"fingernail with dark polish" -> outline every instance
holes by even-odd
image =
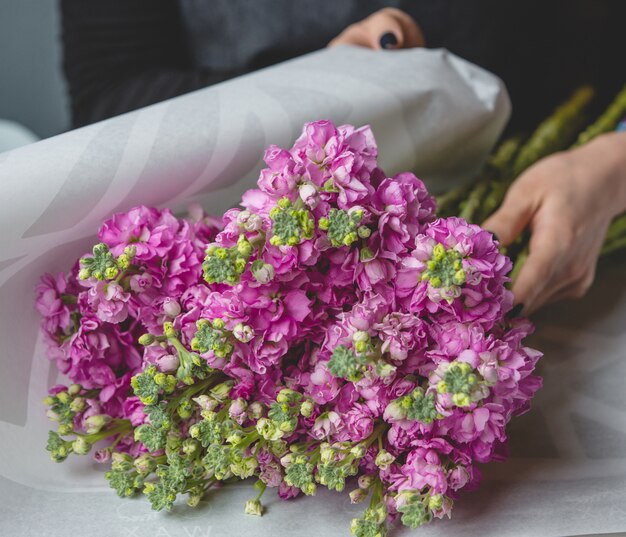
[[[392,49],[396,47],[398,43],[397,39],[394,33],[388,32],[381,36],[380,41],[380,45],[382,49]]]
[[[519,303],[511,309],[507,315],[510,318],[518,317],[521,313],[524,308],[524,304],[520,303]]]

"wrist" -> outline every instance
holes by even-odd
[[[597,186],[607,191],[610,208],[613,217],[626,211],[626,132],[610,132],[598,136],[580,149],[586,152],[586,160],[589,166],[589,172],[595,176],[602,183]]]

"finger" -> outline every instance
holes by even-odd
[[[507,195],[503,203],[498,210],[483,223],[482,227],[490,231],[496,235],[503,246],[511,244],[520,233],[526,228],[530,221],[533,214],[533,210],[526,196],[514,195]]]
[[[425,46],[425,40],[422,31],[412,17],[399,9],[391,8],[385,8],[365,19],[363,24],[367,30],[369,42],[367,46],[375,49],[388,48],[407,48]],[[393,43],[394,39],[395,37],[395,46]]]
[[[523,303],[525,314],[534,311],[542,302],[545,298],[545,293],[551,294],[553,287],[552,279],[562,261],[562,256],[556,250],[558,244],[558,227],[555,231],[552,226],[538,227],[532,234],[529,245],[529,255],[512,287],[515,303]]]
[[[357,23],[348,27],[338,36],[328,43],[327,47],[332,47],[342,45],[350,45],[359,46],[367,48],[380,48],[372,46],[372,40],[366,27],[361,23]]]

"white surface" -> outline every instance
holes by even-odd
[[[260,519],[243,515],[243,502],[254,494],[247,483],[214,492],[202,508],[193,512],[181,506],[172,514],[153,513],[145,502],[117,499],[87,457],[55,466],[43,449],[48,427],[40,401],[47,388],[57,380],[40,347],[35,348],[37,319],[33,309],[33,287],[42,271],[63,269],[90,244],[99,222],[111,213],[139,203],[184,206],[189,199],[202,199],[210,210],[221,213],[255,182],[261,153],[268,144],[290,145],[306,120],[329,117],[339,123],[371,123],[380,146],[381,160],[388,173],[413,168],[433,186],[447,185],[475,169],[501,129],[508,113],[508,101],[497,79],[442,51],[413,50],[383,54],[357,49],[344,48],[322,52],[0,156],[0,225],[0,363],[0,536],[17,536],[89,534],[94,537],[138,536],[315,535],[348,535],[349,520],[363,508],[349,505],[346,494],[322,493],[318,498],[282,503],[268,490],[268,515]],[[540,367],[546,386],[536,398],[535,410],[512,424],[512,456],[508,463],[487,466],[484,487],[461,498],[452,519],[415,532],[425,536],[557,537],[626,530],[626,332],[626,299],[622,282],[626,262],[615,260],[599,272],[599,281],[586,302],[552,309],[538,319],[539,330],[532,343],[547,354]]]

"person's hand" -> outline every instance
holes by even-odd
[[[550,156],[538,162],[519,177],[510,188],[502,205],[483,225],[500,239],[502,245],[507,246],[527,227],[530,231],[529,255],[512,287],[516,304],[522,304],[524,313],[529,314],[545,304],[567,298],[578,298],[585,294],[593,281],[597,259],[611,220],[626,209],[626,133],[610,133],[599,137],[582,147]]]
[[[389,49],[419,47],[426,46],[423,33],[413,18],[406,13],[396,8],[384,8],[362,20],[349,26],[327,45],[330,47],[340,45],[353,45],[376,49]]]

